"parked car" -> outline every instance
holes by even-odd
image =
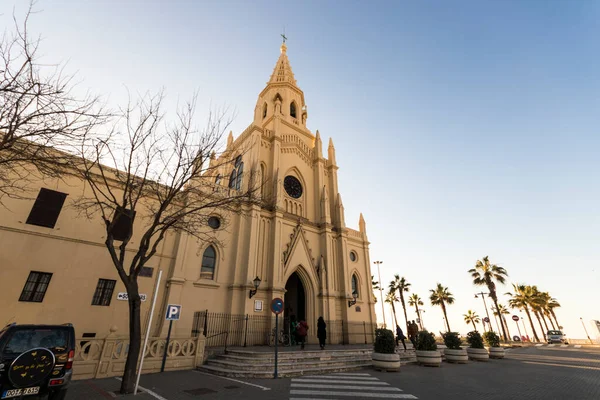
[[[72,376],[72,367],[76,344],[74,328],[71,324],[57,325],[26,325],[10,324],[0,331],[0,399],[19,398],[25,398],[29,396],[46,397],[50,400],[63,400],[66,395],[68,386]]]
[[[568,344],[568,340],[564,334],[559,330],[549,330],[547,333],[546,337],[549,344],[556,343]]]

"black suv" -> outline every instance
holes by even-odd
[[[19,398],[25,398],[29,396],[46,397],[50,400],[62,400],[66,397],[67,387],[72,377],[72,367],[76,344],[74,328],[71,324],[57,325],[24,325],[10,324],[0,331],[0,399]]]

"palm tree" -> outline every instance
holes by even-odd
[[[465,323],[469,324],[469,323],[473,324],[474,329],[476,332],[477,328],[475,324],[480,322],[481,320],[479,316],[474,311],[470,310],[468,310],[467,314],[463,314]]]
[[[423,306],[424,304],[418,294],[414,293],[410,296],[409,295],[408,302],[409,306],[414,306],[416,312],[419,319],[419,323],[421,328],[421,330],[423,330],[423,326],[420,313],[419,306]]]
[[[560,303],[554,298],[551,297],[548,302],[548,309],[551,315],[553,316],[556,323],[556,325],[557,329],[561,329],[561,328],[557,320],[557,318],[554,311],[554,308],[558,308],[561,307]]]
[[[538,343],[540,341],[537,335],[531,316],[529,307],[534,300],[533,293],[531,287],[523,284],[513,284],[514,294],[507,292],[506,294],[510,296],[509,305],[511,308],[524,309],[529,320],[530,324],[535,339]]]
[[[398,302],[399,299],[395,296],[395,287],[390,286],[390,287],[385,299],[384,302],[387,303],[391,304],[394,320],[396,325],[399,325],[398,324],[395,307],[395,302]]]
[[[449,292],[447,287],[443,287],[441,283],[437,283],[436,289],[431,289],[430,292],[431,292],[430,299],[432,305],[440,305],[443,311],[447,327],[448,332],[452,331],[450,328],[446,310],[446,304],[450,305],[454,303],[454,299],[453,295]]]
[[[553,329],[559,329],[554,326],[554,322],[551,317],[551,314],[549,310],[549,302],[551,298],[551,297],[548,292],[540,292],[538,296],[538,300],[541,307],[543,319],[544,319],[544,323],[548,329],[548,325],[546,321],[546,316],[548,319]]]
[[[408,283],[404,277],[400,278],[398,274],[394,275],[394,280],[390,284],[390,289],[393,285],[397,291],[398,289],[400,301],[402,305],[404,313],[407,332],[408,330],[408,321],[404,296],[404,292],[408,292],[411,285],[412,284]]]
[[[371,275],[372,287],[372,293],[375,304],[377,301],[377,297],[375,293],[377,289],[378,291],[379,289],[379,282],[377,281],[375,281],[375,279],[373,275]]]
[[[468,271],[473,279],[474,286],[487,286],[489,291],[489,295],[492,299],[497,310],[498,308],[498,300],[496,290],[496,281],[501,284],[504,284],[506,277],[508,277],[507,271],[502,267],[500,267],[495,264],[491,264],[487,255],[482,260],[478,260],[474,268]],[[506,331],[503,324],[502,327],[504,340],[508,340]]]
[[[498,308],[494,310],[494,314],[500,318],[501,322],[502,323],[503,323],[509,337],[510,339],[510,334],[508,326],[505,315],[506,315],[510,314],[509,310],[503,305],[499,304]]]

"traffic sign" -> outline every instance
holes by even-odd
[[[168,304],[166,315],[166,320],[178,320],[180,319],[181,305]]]
[[[483,320],[484,322],[489,323],[490,321],[488,317],[484,317]]]
[[[519,321],[520,318],[518,317],[520,316],[514,315],[512,317],[513,321]]]
[[[277,315],[282,313],[284,308],[284,303],[282,299],[280,298],[274,298],[271,303],[271,311]]]

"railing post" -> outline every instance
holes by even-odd
[[[244,343],[243,347],[246,347],[247,345],[247,338],[248,322],[248,318],[249,318],[248,314],[246,314],[245,321],[245,326],[244,339]]]
[[[365,340],[365,344],[367,344],[366,326],[366,322],[364,320],[363,322],[364,336]]]
[[[208,308],[205,312],[204,331],[203,334],[206,338],[207,336],[207,328],[208,312]]]

